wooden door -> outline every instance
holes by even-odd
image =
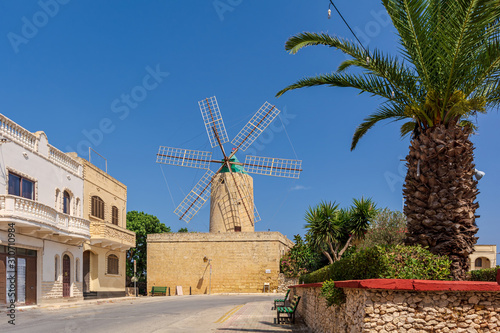
[[[37,290],[37,262],[36,257],[26,257],[26,265],[27,269],[26,274],[26,294],[25,292],[26,298],[26,305],[36,304]]]
[[[68,255],[64,255],[63,258],[63,297],[70,297],[70,259]]]
[[[4,254],[0,254],[0,304],[6,304],[6,255]]]
[[[90,251],[85,251],[83,254],[83,292],[87,293],[90,292]]]

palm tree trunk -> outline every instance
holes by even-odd
[[[469,255],[474,251],[473,247],[477,240],[476,234],[478,229],[475,224],[475,212],[479,205],[475,200],[478,193],[477,182],[473,178],[474,169],[473,156],[473,144],[469,139],[470,131],[457,126],[446,128],[443,124],[428,129],[412,140],[407,161],[408,170],[403,191],[405,199],[404,213],[407,217],[408,225],[408,232],[405,242],[409,245],[420,244],[428,247],[432,253],[449,256],[452,262],[451,269],[452,277],[457,280],[464,280],[470,267]]]

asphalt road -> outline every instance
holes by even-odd
[[[251,302],[258,302],[267,301],[271,304],[276,295],[195,295],[193,296],[152,297],[129,300],[122,300],[112,304],[106,303],[94,305],[82,305],[71,308],[49,309],[31,309],[16,313],[15,326],[8,324],[9,319],[5,313],[0,313],[0,332],[43,333],[83,333],[87,332],[98,333],[116,332],[121,333],[180,332],[199,333],[210,332],[221,325],[221,321],[228,319],[225,315],[238,306]]]

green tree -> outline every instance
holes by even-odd
[[[281,271],[288,277],[296,277],[313,271],[323,266],[322,265],[321,255],[306,241],[304,241],[300,235],[294,235],[294,245],[281,259],[280,263]]]
[[[475,212],[479,205],[475,202],[477,194],[477,183],[474,179],[473,145],[469,137],[477,127],[471,120],[478,114],[490,109],[499,109],[500,102],[500,0],[382,0],[384,5],[399,35],[399,47],[403,59],[385,54],[377,49],[370,51],[347,40],[325,34],[302,33],[290,38],[284,47],[292,54],[305,47],[312,45],[323,45],[335,48],[351,57],[340,64],[336,72],[302,79],[278,92],[278,96],[292,89],[322,85],[337,87],[350,87],[382,98],[383,102],[375,112],[366,117],[354,132],[351,149],[355,148],[360,138],[377,123],[384,120],[403,121],[400,131],[403,137],[411,133],[411,145],[406,159],[408,167],[404,188],[405,205],[404,210],[408,220],[407,244],[418,244],[429,246],[430,252],[449,256],[452,261],[452,273],[455,279],[463,279],[469,267],[468,258],[476,241]],[[345,72],[352,67],[362,70],[349,73]]]
[[[404,243],[404,237],[405,239],[407,225],[405,216],[400,211],[393,211],[387,208],[386,208],[378,212],[378,213],[371,222],[370,226],[366,233],[364,239],[356,246],[359,248],[366,248],[376,246],[378,245],[383,246],[400,245]]]
[[[377,211],[376,207],[372,200],[363,198],[359,200],[353,198],[353,205],[348,209],[339,209],[338,204],[330,202],[322,202],[318,205],[314,207],[310,207],[306,213],[305,219],[307,223],[306,226],[311,237],[312,244],[318,249],[327,257],[330,264],[341,259],[346,250],[351,246],[351,242],[356,239],[361,239],[368,228],[371,220],[376,215]]]
[[[165,226],[157,217],[143,212],[129,211],[127,214],[127,229],[136,232],[136,247],[127,251],[127,275],[129,278],[133,277],[134,271],[133,260],[137,260],[137,275],[141,293],[145,291],[145,285],[147,281],[147,234],[162,233],[171,232],[170,227]]]
[[[178,233],[188,233],[188,229],[184,227],[185,228],[180,228],[178,231]]]

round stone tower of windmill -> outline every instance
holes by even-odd
[[[210,205],[210,226],[209,231],[212,233],[237,232],[254,232],[254,212],[253,179],[245,170],[242,165],[235,164],[231,164],[231,173],[226,165],[215,177],[211,188]],[[240,163],[234,155],[231,159],[231,163]]]

